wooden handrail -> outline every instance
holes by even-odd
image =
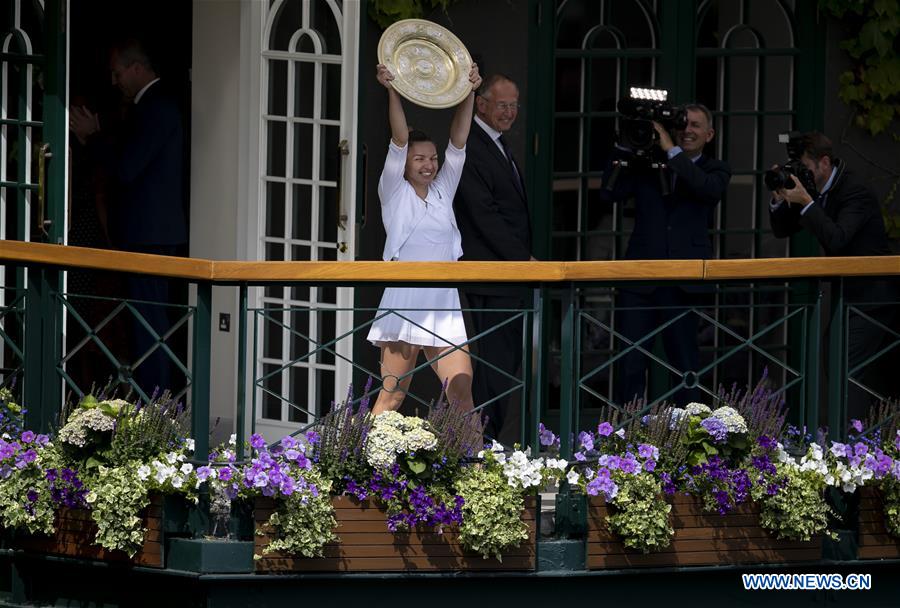
[[[163,276],[201,281],[212,280],[212,264],[209,260],[155,255],[100,249],[5,240],[0,242],[0,261],[13,262],[110,271]]]
[[[305,281],[310,282],[411,282],[437,280],[444,281],[505,283],[583,281],[643,281],[662,280],[685,281],[842,276],[900,275],[900,256],[787,258],[717,260],[628,260],[581,262],[395,262],[366,261],[336,262],[224,261],[163,256],[108,250],[15,241],[0,241],[0,262],[34,264],[155,275],[216,283]]]

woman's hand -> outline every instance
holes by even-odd
[[[377,71],[377,78],[378,82],[388,89],[392,89],[391,81],[394,80],[394,75],[390,72],[386,66],[382,64],[378,64],[376,67]]]
[[[482,80],[477,64],[473,62],[472,66],[469,73],[469,80],[471,84],[471,90],[476,93],[478,89],[481,86]]]

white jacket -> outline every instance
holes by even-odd
[[[465,162],[465,148],[459,150],[449,142],[445,154],[445,162],[430,185],[425,201],[419,198],[413,187],[404,177],[407,154],[407,146],[399,147],[391,141],[378,187],[379,198],[381,202],[382,218],[387,236],[382,258],[386,261],[402,259],[401,251],[404,245],[421,220],[426,211],[426,204],[448,206],[453,230],[452,245],[456,260],[462,256],[461,237],[452,210],[453,201]]]

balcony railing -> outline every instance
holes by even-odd
[[[563,455],[570,451],[569,439],[599,407],[611,406],[617,366],[628,351],[639,351],[672,379],[648,402],[670,398],[680,388],[693,388],[714,395],[723,379],[752,384],[763,366],[768,368],[773,384],[785,392],[794,422],[814,428],[825,421],[836,435],[844,430],[848,390],[864,390],[874,399],[890,397],[860,380],[863,369],[887,358],[899,359],[900,337],[895,327],[883,323],[864,305],[844,301],[844,278],[882,275],[900,281],[900,257],[658,261],[546,262],[251,262],[187,259],[8,241],[0,243],[0,257],[6,265],[28,269],[24,295],[8,288],[0,314],[0,336],[4,345],[3,380],[5,384],[19,370],[31,428],[49,429],[67,393],[79,395],[91,388],[78,383],[69,369],[80,350],[91,346],[114,372],[112,380],[146,399],[153,389],[138,382],[133,371],[160,349],[184,378],[183,385],[170,388],[191,402],[197,453],[207,453],[209,436],[212,286],[235,289],[238,293],[236,431],[242,437],[260,420],[267,400],[287,406],[289,420],[311,425],[332,400],[344,397],[326,390],[305,401],[289,381],[273,382],[299,365],[316,366],[326,357],[330,367],[343,360],[353,368],[355,378],[374,379],[369,396],[378,391],[378,365],[363,365],[343,347],[373,322],[375,308],[314,308],[301,306],[250,306],[251,289],[275,286],[308,286],[447,285],[464,287],[489,282],[530,288],[535,298],[521,309],[506,310],[504,323],[522,323],[523,349],[521,372],[509,378],[509,390],[497,400],[514,397],[520,416],[519,441],[536,446],[538,420],[552,420],[563,438]],[[664,324],[628,344],[615,327],[612,289],[637,282],[647,284],[716,283],[723,286],[718,304],[679,310],[679,315],[696,315],[709,339],[698,370],[676,370],[651,345]],[[142,318],[137,304],[121,298],[103,298],[106,314],[90,323],[76,305],[92,295],[65,292],[62,272],[73,269],[163,276],[188,282],[196,291],[194,304],[177,307],[170,329],[153,328],[143,321],[156,342],[150,351],[123,358],[105,343],[117,316],[140,323]],[[847,325],[854,316],[872,324],[888,338],[882,348],[851,369],[847,369]],[[349,315],[353,321],[348,330],[322,337],[309,334],[291,323],[294,314]],[[303,348],[282,350],[283,356],[270,365],[260,350],[267,324]],[[782,294],[773,301],[753,300],[750,305],[728,303],[722,293],[761,293],[766,290]],[[453,348],[472,347],[474,361],[491,366],[490,353],[478,353],[480,334]],[[63,309],[82,335],[63,346]],[[181,352],[169,345],[175,331],[187,332],[188,348]],[[818,282],[834,284],[830,307],[826,311]],[[409,401],[426,407],[437,395],[411,392]],[[752,324],[730,322],[730,315],[753,310]],[[740,377],[720,371],[738,359],[746,373]],[[830,355],[823,366],[821,352],[827,339]],[[827,412],[821,406],[825,392],[830,398]],[[415,370],[428,368],[435,360],[427,360]],[[107,378],[92,379],[101,386]]]

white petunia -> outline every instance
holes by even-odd
[[[148,465],[144,464],[138,467],[137,472],[138,478],[142,481],[146,481],[149,477],[152,471]]]
[[[580,480],[580,476],[576,469],[573,469],[569,471],[566,477],[569,484],[574,486],[578,484]]]
[[[194,469],[193,465],[190,463],[185,463],[181,465],[180,470],[182,474],[188,475],[192,473]]]

